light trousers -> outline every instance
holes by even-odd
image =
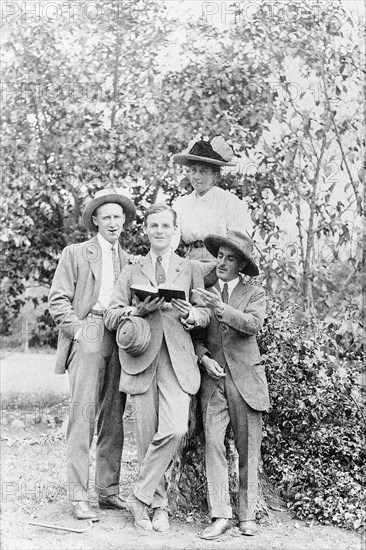
[[[68,368],[70,387],[70,408],[66,439],[66,453],[67,487],[70,501],[88,500],[90,453],[96,422],[97,426],[96,461],[96,489],[98,494],[106,496],[119,493],[119,482],[124,434],[123,429],[123,415],[126,399],[126,395],[119,391],[120,367],[115,335],[105,328],[102,318],[87,317],[83,325],[83,329],[78,342],[73,343],[68,363]]]
[[[228,366],[225,370],[226,376],[221,378],[203,413],[203,418],[206,443],[205,454],[209,511],[212,518],[217,517],[232,518],[232,510],[230,500],[228,467],[224,442],[226,431],[230,421],[234,433],[235,443],[239,457],[239,521],[255,519],[255,511],[258,493],[258,465],[262,435],[262,413],[251,408],[245,401],[237,389],[231,375]]]
[[[135,496],[144,503],[153,507],[168,507],[168,502],[166,490],[165,474],[183,437],[187,433],[190,401],[190,396],[182,390],[173,369],[165,342],[164,340],[161,349],[156,359],[156,372],[151,386],[145,393],[133,396],[135,419],[135,432],[140,470],[134,492]]]

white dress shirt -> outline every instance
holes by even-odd
[[[240,277],[238,275],[238,277],[232,280],[227,282],[228,288],[228,299],[229,301],[232,292],[236,286],[239,282],[240,281]],[[225,281],[218,279],[220,290],[221,294],[222,294]]]
[[[158,256],[161,256],[162,260],[161,262],[165,272],[165,276],[167,277],[168,272],[169,268],[170,260],[172,252],[172,249],[168,249],[170,250],[163,255]],[[151,250],[150,249],[150,254],[153,266],[154,271],[155,271],[155,267],[158,255],[156,254]]]
[[[102,265],[101,282],[99,294],[97,302],[93,308],[97,310],[103,310],[108,307],[111,299],[114,283],[114,274],[112,258],[112,244],[110,243],[98,233],[97,236],[102,252]],[[116,251],[117,259],[119,258],[118,253],[118,241],[113,245]]]

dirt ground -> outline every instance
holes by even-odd
[[[58,377],[52,373],[55,355],[10,354],[1,361],[1,390],[2,404],[1,436],[2,484],[1,549],[8,550],[43,549],[48,550],[105,550],[109,549],[134,550],[209,550],[213,549],[234,550],[366,550],[366,540],[355,533],[333,527],[305,523],[291,518],[287,511],[270,511],[270,515],[261,521],[256,537],[243,537],[233,521],[231,528],[221,537],[213,541],[205,541],[198,536],[206,525],[190,515],[171,518],[171,531],[166,534],[138,531],[134,526],[129,511],[101,511],[100,522],[92,525],[72,519],[70,512],[70,505],[65,494],[47,490],[62,486],[64,478],[64,414],[67,409],[67,377]],[[132,425],[127,420],[126,427],[127,432],[121,479],[121,495],[127,497],[137,473],[137,464]],[[85,531],[81,533],[76,533],[29,525],[30,521],[57,525]],[[98,506],[95,493],[91,504]],[[52,406],[46,404],[51,398]],[[92,472],[94,466],[92,454]]]
[[[171,524],[171,531],[166,534],[142,532],[135,530],[129,512],[102,511],[100,522],[81,534],[50,530],[25,524],[30,518],[17,514],[2,519],[2,549],[7,550],[39,549],[56,550],[101,550],[112,549],[135,550],[207,550],[216,549],[245,550],[362,550],[361,539],[355,534],[332,527],[321,526],[307,527],[301,522],[291,520],[283,514],[275,512],[260,527],[259,535],[252,537],[243,537],[235,525],[216,541],[205,541],[198,536],[205,526],[172,519]],[[66,504],[55,503],[47,506],[34,521],[49,523],[80,529],[89,527],[71,518]]]

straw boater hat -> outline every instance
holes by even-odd
[[[122,206],[125,216],[125,220],[124,227],[127,227],[134,219],[136,212],[135,206],[130,199],[110,188],[106,188],[97,192],[92,200],[89,201],[86,206],[82,216],[82,221],[87,228],[92,231],[97,231],[97,227],[93,222],[92,217],[96,209],[103,204],[110,203],[116,203]]]
[[[213,256],[217,257],[220,246],[225,246],[234,250],[247,264],[242,272],[253,277],[259,275],[259,270],[252,256],[253,250],[253,243],[251,239],[244,234],[237,231],[229,231],[226,236],[226,237],[210,234],[204,238],[204,243],[207,249]]]
[[[149,324],[144,318],[131,316],[122,320],[117,330],[116,336],[116,340],[120,350],[134,357],[138,357],[144,353],[149,345],[151,337],[151,333]],[[141,371],[133,369],[135,371],[128,374],[136,374]]]
[[[235,166],[235,162],[230,162],[233,157],[233,151],[222,136],[216,136],[210,142],[198,136],[189,143],[187,149],[182,153],[173,155],[173,159],[177,164],[188,166],[193,162],[200,162],[220,166]]]

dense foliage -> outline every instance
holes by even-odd
[[[366,472],[365,433],[365,419],[362,403],[360,383],[361,356],[359,352],[345,353],[344,348],[337,343],[337,328],[332,332],[321,325],[311,334],[299,326],[295,318],[295,312],[272,303],[268,321],[260,337],[260,344],[267,369],[272,407],[266,416],[262,453],[265,471],[275,486],[281,488],[281,494],[296,517],[349,528],[360,528],[365,522],[364,501],[365,497],[364,482]]]
[[[338,290],[328,266],[335,260],[350,265],[350,279],[357,277],[361,269],[360,237],[362,208],[361,187],[364,144],[361,136],[362,118],[362,23],[346,14],[339,0],[323,4],[305,0],[300,7],[290,2],[263,2],[248,14],[242,4],[235,14],[225,21],[203,14],[178,18],[170,3],[153,0],[130,2],[108,2],[98,11],[93,7],[88,15],[77,10],[71,19],[65,1],[63,15],[52,20],[52,9],[43,19],[9,12],[5,18],[3,41],[6,47],[2,111],[2,144],[4,184],[1,216],[3,231],[1,239],[3,300],[0,307],[3,334],[9,333],[11,320],[18,314],[25,300],[24,290],[31,285],[49,286],[59,254],[65,245],[88,237],[80,217],[86,201],[97,189],[109,185],[124,188],[138,205],[138,218],[124,239],[124,247],[135,251],[144,247],[140,229],[141,209],[163,196],[170,202],[183,190],[177,184],[183,173],[171,163],[172,154],[182,150],[195,134],[225,134],[236,152],[236,174],[229,174],[222,184],[247,201],[255,228],[254,237],[262,243],[260,260],[268,291],[287,297],[294,293],[302,295],[307,317],[311,322],[326,304],[322,296]]]
[[[48,289],[63,246],[89,237],[81,222],[83,207],[96,190],[110,185],[124,189],[137,204],[137,219],[123,238],[123,246],[135,254],[147,251],[141,228],[141,214],[147,204],[163,198],[170,202],[188,189],[181,170],[172,164],[171,155],[182,150],[194,135],[224,134],[236,152],[237,172],[226,174],[220,184],[247,202],[254,226],[254,239],[262,244],[257,251],[269,302],[276,296],[287,308],[273,307],[260,341],[267,365],[273,406],[266,420],[263,461],[273,483],[279,486],[297,516],[358,528],[360,523],[361,435],[363,425],[356,374],[363,354],[362,295],[362,190],[364,146],[362,135],[362,81],[363,77],[362,22],[345,11],[340,0],[321,3],[310,0],[254,3],[251,11],[242,2],[216,16],[179,16],[161,0],[112,1],[86,16],[75,8],[75,17],[69,18],[66,6],[76,3],[66,0],[61,18],[21,16],[21,11],[5,14],[3,40],[5,46],[2,115],[2,151],[4,182],[0,215],[3,228],[1,239],[1,335],[19,331],[19,315],[27,299],[39,306],[34,315],[30,345],[56,345],[55,327],[44,308]],[[196,448],[186,447],[187,464],[197,461]]]

